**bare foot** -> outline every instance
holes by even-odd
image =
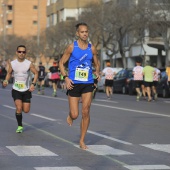
[[[69,114],[67,118],[67,124],[68,122],[69,126],[71,126],[73,122],[72,118],[71,118]]]
[[[83,141],[81,144],[80,142],[80,148],[84,150],[88,149],[88,148]]]

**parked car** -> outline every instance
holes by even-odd
[[[158,83],[157,87],[157,91],[158,95],[164,97],[164,98],[169,97],[170,97],[170,91],[169,86],[167,81],[168,77],[167,76],[166,71],[163,71],[162,73],[161,71],[160,80]]]
[[[136,88],[134,82],[134,78],[132,77],[133,78],[129,78],[127,85],[128,90],[128,94],[131,95],[136,94]]]
[[[105,92],[105,76],[101,76],[100,81],[99,80],[97,85],[98,87],[98,91],[99,91]],[[116,74],[121,70],[124,68],[114,68],[114,69],[116,73]]]
[[[123,94],[127,94],[129,91],[129,83],[132,82],[133,78],[133,70],[131,69],[122,69],[122,70],[118,72],[114,78],[113,88],[113,92],[121,92]],[[133,85],[133,84],[134,83],[130,84]]]

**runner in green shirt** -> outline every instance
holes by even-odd
[[[150,102],[152,100],[151,95],[151,88],[153,85],[153,79],[155,72],[155,68],[151,66],[150,67],[150,63],[151,62],[147,61],[146,65],[143,70],[144,78],[144,84],[146,88],[148,97],[148,101]]]

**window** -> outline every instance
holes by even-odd
[[[55,3],[56,3],[57,0],[53,0],[50,2]]]
[[[52,25],[56,25],[57,23],[57,14],[52,14]]]
[[[50,16],[48,16],[47,19],[47,27],[51,26],[50,25]]]
[[[47,6],[51,5],[50,4],[50,0],[47,0]]]
[[[8,5],[7,8],[8,11],[12,11],[13,10],[13,6],[12,5]]]
[[[7,22],[7,26],[10,27],[12,27],[12,20],[8,20]]]
[[[75,21],[77,19],[74,17],[66,17],[66,20],[69,21]]]
[[[37,25],[38,22],[37,21],[33,21],[33,25]]]
[[[38,8],[38,6],[34,5],[33,8],[35,10],[39,9]]]

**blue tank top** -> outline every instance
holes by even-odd
[[[70,57],[69,62],[68,68],[69,70],[68,75],[70,79],[75,83],[73,84],[85,84],[94,83],[92,72],[92,60],[93,56],[91,48],[91,44],[88,44],[88,45],[87,49],[82,50],[84,49],[79,48],[77,41],[74,41],[74,48]]]

